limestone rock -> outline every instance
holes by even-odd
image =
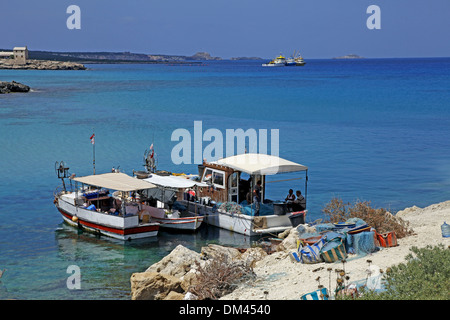
[[[72,62],[53,61],[45,60],[33,60],[31,59],[27,60],[25,64],[16,64],[14,59],[2,59],[0,62],[0,69],[24,69],[47,70],[86,70],[86,68],[83,64]]]
[[[299,238],[299,233],[297,229],[298,228],[291,228],[289,233],[279,245],[278,244],[277,251],[282,251],[296,249],[297,247],[297,241]]]
[[[161,300],[165,298],[171,291],[181,293],[185,292],[181,287],[181,280],[173,276],[156,272],[144,272],[142,273],[136,273],[132,274],[130,281],[131,281],[131,288],[132,300]]]
[[[226,256],[229,260],[230,261],[241,258],[241,254],[238,249],[230,247],[226,247],[214,244],[209,244],[208,246],[204,247],[202,247],[201,254],[203,258],[208,259],[215,259],[220,256],[222,255]]]
[[[171,253],[158,262],[149,267],[145,272],[158,272],[177,277],[181,278],[194,267],[196,262],[200,262],[200,254],[181,245],[179,245],[171,251]]]
[[[260,247],[253,247],[255,248],[250,248],[245,251],[241,256],[241,258],[245,263],[247,265],[253,268],[256,262],[257,262],[263,259],[268,255],[266,251]]]
[[[173,291],[168,292],[170,293],[162,300],[184,300],[185,296],[185,294]]]

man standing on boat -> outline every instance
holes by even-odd
[[[258,180],[255,187],[254,186],[253,195],[253,201],[255,204],[255,216],[259,216],[260,207],[261,197],[261,182],[262,181]]]

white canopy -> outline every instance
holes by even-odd
[[[130,191],[143,190],[157,187],[155,185],[147,181],[131,177],[123,173],[104,173],[106,174],[93,175],[82,177],[76,177],[71,180],[80,182],[86,184],[94,186],[126,192]]]
[[[232,168],[232,169],[250,174],[272,175],[282,173],[305,171],[308,169],[307,167],[279,157],[265,154],[246,153],[217,160],[215,163]]]
[[[154,174],[151,174],[148,178],[142,179],[144,180],[158,186],[174,188],[180,189],[181,188],[190,188],[196,186],[205,187],[209,186],[207,184],[200,182],[198,182],[178,176],[162,176]]]

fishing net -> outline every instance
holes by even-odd
[[[375,237],[375,232],[371,231],[362,232],[355,234],[347,234],[347,244],[349,248],[349,252],[355,254],[359,256],[363,256],[373,252],[376,250]]]
[[[326,223],[322,224],[319,224],[315,225],[316,231],[320,233],[321,232],[331,230],[332,230],[336,227],[331,223]]]
[[[227,212],[233,214],[241,214],[242,212],[242,206],[238,204],[235,202],[225,202],[220,205],[219,209]]]

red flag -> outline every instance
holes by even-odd
[[[95,134],[92,134],[92,136],[90,138],[92,144],[95,144],[95,138],[94,140]]]

